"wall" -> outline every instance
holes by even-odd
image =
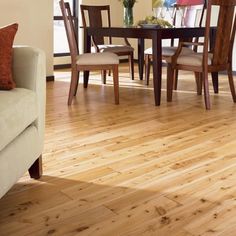
[[[0,27],[15,22],[19,23],[19,26],[14,43],[14,44],[27,45],[34,46],[40,48],[45,51],[47,58],[47,76],[53,76],[53,13],[53,1],[51,0],[0,0]]]

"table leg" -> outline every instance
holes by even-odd
[[[143,38],[139,38],[138,41],[138,60],[139,74],[140,80],[143,80],[143,75],[144,59],[144,40]]]
[[[91,49],[91,38],[87,33],[86,29],[84,29],[84,53],[90,53]],[[84,84],[84,88],[87,88],[88,86],[89,75],[89,71],[84,71],[83,74]]]
[[[214,93],[218,93],[219,89],[217,88],[219,87],[218,84],[218,72],[213,72],[211,73],[213,86],[214,90]],[[214,48],[215,43],[216,31],[215,29],[211,29],[210,34],[210,50],[213,50]]]
[[[155,105],[158,106],[160,105],[161,99],[161,91],[162,73],[162,43],[160,35],[156,32],[154,32],[153,35],[152,39],[153,57],[153,75],[154,91]]]
[[[214,94],[215,92],[217,94],[219,91],[219,87],[218,83],[219,85],[218,78],[218,72],[213,72],[211,73],[213,86],[214,90]]]

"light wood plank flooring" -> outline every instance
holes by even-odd
[[[79,235],[106,236],[138,236],[142,235],[169,236],[236,236],[236,105],[232,101],[226,77],[222,76],[220,82],[220,94],[216,95],[211,91],[212,111],[205,111],[203,97],[196,95],[193,75],[188,73],[180,73],[179,90],[174,94],[172,103],[166,103],[165,80],[163,84],[161,107],[154,106],[152,85],[147,86],[137,78],[137,67],[135,81],[130,80],[126,66],[120,66],[120,105],[114,105],[112,80],[110,76],[106,85],[101,84],[99,73],[95,73],[91,78],[89,88],[85,90],[80,83],[77,97],[71,107],[67,106],[69,72],[56,73],[57,81],[47,83],[47,104],[45,146],[43,161],[44,176],[39,181],[31,180],[27,173],[0,201],[0,236],[44,235],[69,236]]]

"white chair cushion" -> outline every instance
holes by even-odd
[[[153,51],[151,46],[150,48],[147,48],[144,52],[144,54],[151,55],[152,55]]]
[[[162,56],[165,57],[169,57],[174,55],[177,49],[177,47],[162,47]],[[190,53],[193,51],[190,48],[184,47],[182,50],[183,53],[188,54],[186,53]],[[147,48],[149,49],[146,49],[144,53],[150,55],[154,54],[153,53],[153,52],[152,48]]]
[[[38,115],[38,107],[37,103],[36,94],[34,91],[22,88],[18,88],[8,91],[0,91],[0,132],[1,136],[0,145],[0,151],[8,144],[13,140],[27,127],[34,121],[35,121]]]
[[[177,64],[181,65],[198,66],[202,66],[203,62],[203,54],[201,53],[197,53],[193,51],[191,52],[193,53],[185,54],[181,53],[178,58],[177,60]],[[208,64],[209,66],[212,62],[213,55],[210,52],[208,55]],[[171,61],[167,59],[167,62],[169,62]]]
[[[98,45],[99,51],[102,52],[111,52],[115,53],[124,52],[131,52],[135,50],[130,46],[126,45]],[[92,53],[96,52],[95,47],[92,47],[91,50]]]
[[[106,64],[112,65],[119,64],[119,59],[117,55],[113,53],[107,52],[105,53],[87,53],[79,55],[78,54],[77,61],[77,65],[108,65]]]

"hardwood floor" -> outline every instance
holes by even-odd
[[[81,83],[79,87],[77,96],[71,107],[67,106],[69,72],[56,73],[56,81],[47,83],[47,104],[45,146],[43,158],[43,177],[38,181],[30,179],[27,173],[0,201],[0,236],[49,235],[57,235],[130,236],[213,236],[234,236],[236,231],[236,104],[233,104],[226,77],[220,76],[220,94],[216,95],[211,91],[212,110],[205,111],[203,96],[198,96],[195,91],[193,74],[181,73],[178,92],[173,93],[173,103],[166,103],[165,84],[163,82],[162,106],[154,107],[152,83],[148,87],[137,79],[137,68],[134,82],[129,79],[128,67],[120,66],[120,105],[114,105],[114,96],[111,76],[108,78],[107,85],[101,85],[99,73],[92,75],[88,89],[84,89]]]

